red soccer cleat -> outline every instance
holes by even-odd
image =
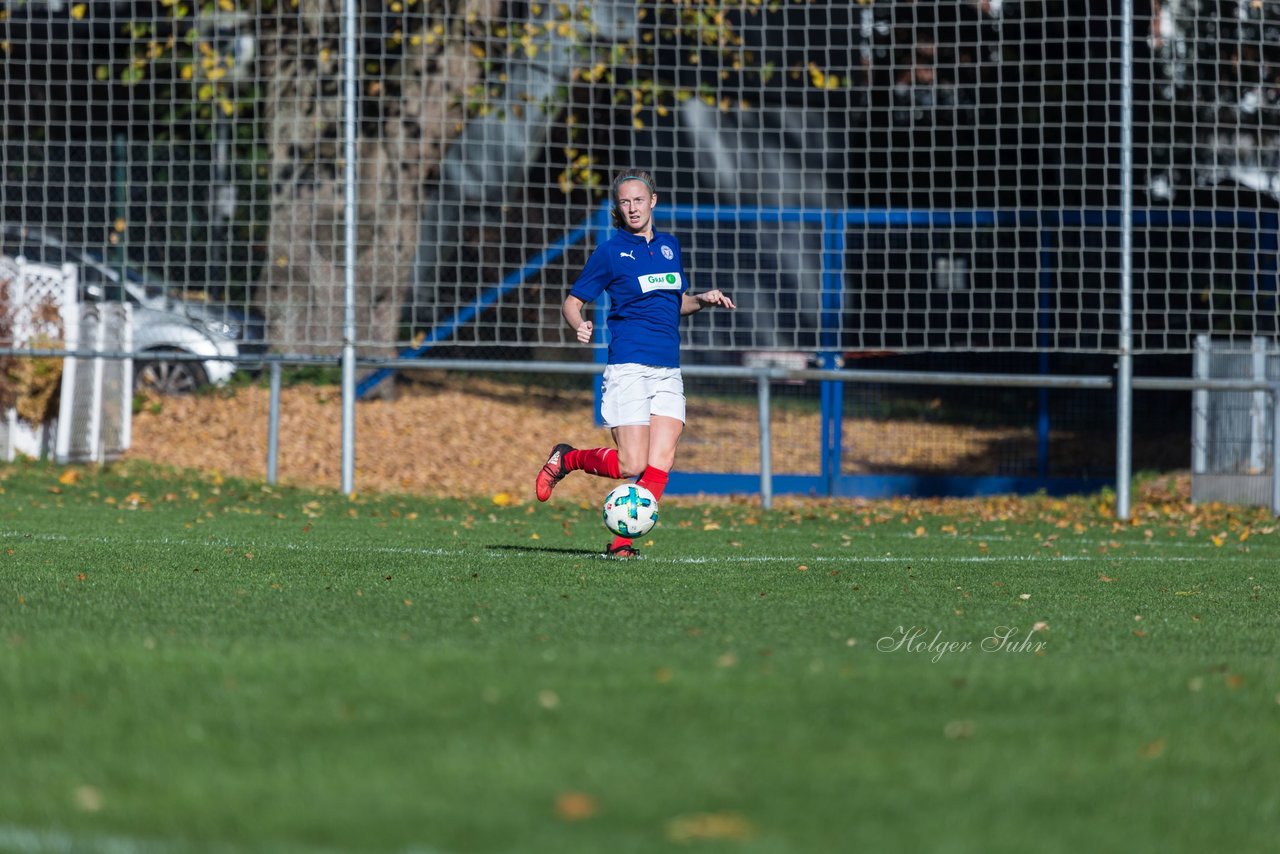
[[[537,499],[541,502],[546,502],[551,496],[553,490],[558,483],[568,472],[564,466],[563,455],[574,448],[570,445],[561,443],[554,446],[546,462],[539,471],[535,479],[535,492]]]

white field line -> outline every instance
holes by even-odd
[[[92,851],[98,854],[141,854],[151,852],[182,851],[188,846],[116,835],[74,834],[57,830],[32,828],[0,824],[0,850],[22,854],[49,854],[53,852],[63,852]]]
[[[198,840],[190,842],[150,839],[114,834],[73,833],[61,830],[0,824],[0,850],[14,854],[74,854],[78,852],[93,852],[97,854],[174,854],[185,851],[211,852],[215,854],[229,854],[249,850],[262,850],[256,844],[248,848],[236,845],[212,843]],[[299,845],[273,839],[268,849],[283,854],[341,854],[343,850]],[[447,854],[442,849],[414,845],[401,850],[398,854]]]
[[[0,532],[0,540],[31,540],[43,542],[54,542],[123,545],[196,547],[210,547],[224,549],[282,549],[290,551],[318,551],[369,554],[398,554],[432,556],[463,555],[474,549],[456,549],[379,546],[361,547],[312,544],[247,542],[223,539],[150,538],[91,536],[79,536],[51,533],[33,533],[7,530]]]
[[[648,553],[643,559],[654,563],[688,564],[720,563],[753,564],[801,561],[819,563],[895,563],[905,561],[921,563],[998,563],[1098,561],[1111,562],[1192,562],[1225,553],[1204,543],[1162,541],[1158,543],[1122,543],[1122,549],[1159,549],[1164,553],[1144,555],[1112,550],[1105,554],[1045,554],[952,556],[884,553],[875,555],[855,554],[811,555],[753,555],[706,557],[658,557]],[[224,539],[155,538],[141,539],[129,537],[81,536],[53,533],[34,533],[0,529],[0,540],[22,540],[42,542],[259,550],[281,549],[285,551],[420,556],[460,556],[482,552],[492,558],[500,551],[513,556],[539,554],[544,549],[515,545],[478,545],[468,548],[409,547],[395,546],[350,546],[315,544],[247,542]],[[1057,544],[1058,548],[1107,546],[1112,540],[1071,539]],[[875,541],[895,539],[913,542],[928,538],[905,534],[876,535]],[[1242,563],[1275,561],[1266,557],[1235,554],[1232,560]],[[975,537],[969,542],[1013,542],[1011,537]],[[1201,552],[1195,556],[1172,556],[1165,550],[1191,550]],[[583,556],[590,555],[590,550],[584,549]],[[955,538],[939,540],[953,543]]]
[[[941,556],[933,555],[888,554],[871,556],[850,555],[844,556],[795,555],[779,556],[748,555],[733,557],[714,557],[653,558],[645,555],[644,560],[659,563],[687,564],[726,563],[780,563],[885,564],[908,564],[931,563],[943,564],[964,563],[1003,563],[1109,561],[1118,563],[1139,562],[1169,562],[1192,563],[1201,559],[1194,557],[1102,555],[1008,555]]]

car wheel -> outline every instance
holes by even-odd
[[[135,388],[162,395],[171,396],[191,394],[208,383],[207,375],[202,365],[197,362],[181,360],[148,359],[135,362]]]

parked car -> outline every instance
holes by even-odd
[[[259,365],[241,360],[247,357],[261,357],[266,351],[264,316],[255,310],[195,298],[132,267],[126,267],[122,282],[121,268],[106,261],[102,253],[66,245],[59,237],[49,231],[27,226],[4,225],[2,231],[1,254],[55,267],[70,262],[78,267],[81,299],[87,302],[126,300],[133,305],[132,328],[135,357],[135,386],[168,395],[189,393],[205,385],[225,383],[238,369],[254,370]],[[176,354],[201,358],[173,358]]]

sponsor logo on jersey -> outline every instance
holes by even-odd
[[[657,290],[680,290],[682,282],[680,273],[657,273],[638,276],[638,282],[642,292],[646,293]]]
[[[628,258],[634,261],[635,259],[633,250],[632,252],[620,252],[618,256]]]

